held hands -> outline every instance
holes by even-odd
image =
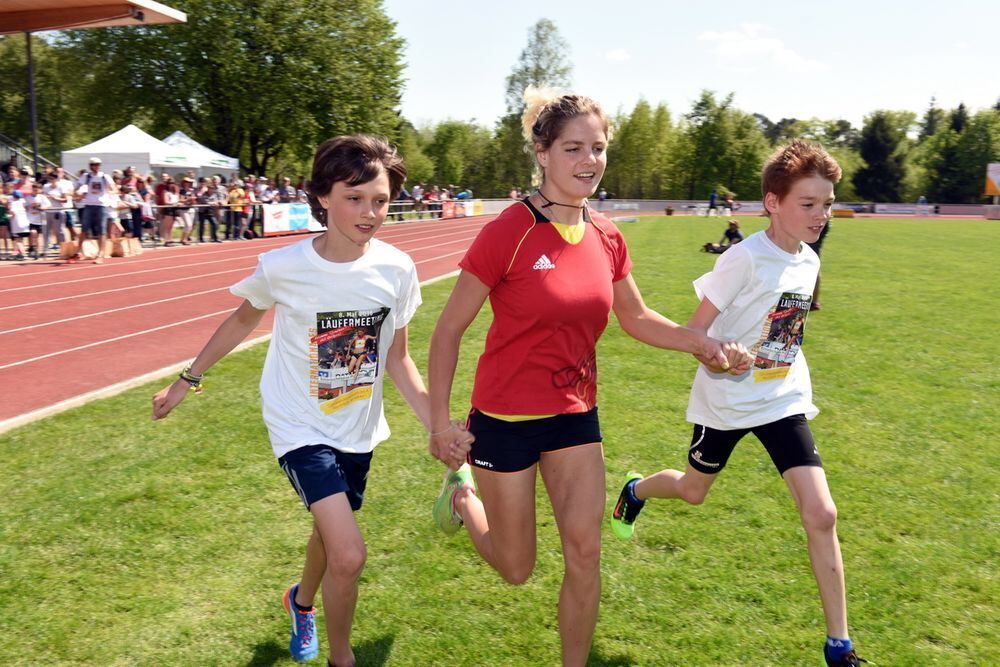
[[[704,346],[701,352],[694,355],[708,370],[714,373],[720,373],[727,372],[732,375],[740,375],[748,371],[751,367],[753,358],[743,345],[738,342],[723,342],[706,337]]]
[[[430,454],[453,469],[457,469],[464,463],[474,441],[474,437],[465,427],[464,423],[457,421],[452,421],[448,428],[429,434],[429,450]]]
[[[165,418],[170,412],[175,407],[182,401],[190,390],[191,385],[184,380],[178,379],[170,385],[159,392],[152,399],[153,406],[152,415],[153,420]]]

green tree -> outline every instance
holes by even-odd
[[[854,174],[852,181],[858,195],[863,199],[878,202],[901,201],[901,184],[905,175],[900,147],[905,137],[899,127],[898,120],[887,111],[877,111],[866,118],[859,145],[860,154],[866,165]]]
[[[673,154],[676,141],[676,133],[667,107],[662,103],[657,105],[653,115],[654,162],[650,178],[650,184],[651,196],[655,198],[665,198],[669,196],[670,185],[673,177],[674,165]]]
[[[928,143],[927,151],[923,156],[922,163],[926,170],[925,185],[927,196],[933,201],[945,203],[975,203],[981,201],[985,174],[988,163],[1000,161],[1000,110],[986,109],[975,114],[967,121],[961,134],[950,128],[940,131]]]
[[[400,154],[404,159],[407,171],[407,182],[411,185],[422,182],[429,182],[434,177],[435,165],[433,159],[428,156],[424,150],[424,143],[420,135],[409,121],[401,119],[396,132],[396,145]]]
[[[541,87],[547,86],[564,88],[569,86],[572,66],[567,57],[569,46],[559,33],[555,23],[543,17],[528,30],[528,43],[521,53],[517,63],[506,79],[506,98],[507,112],[520,115],[523,105],[523,92],[530,85]]]
[[[88,138],[80,133],[76,124],[76,115],[66,111],[77,108],[77,63],[47,40],[36,35],[31,37],[35,77],[36,101],[36,114],[40,154],[59,163],[61,151],[70,148]],[[26,43],[24,35],[0,36],[0,61],[4,64],[0,71],[0,115],[3,119],[2,132],[27,147],[31,148],[31,129],[28,100]]]
[[[920,124],[919,142],[921,142],[927,138],[936,134],[938,130],[942,127],[945,119],[945,115],[944,111],[936,106],[936,99],[932,97],[928,108]]]
[[[448,120],[439,124],[434,128],[433,139],[425,149],[428,156],[433,160],[435,167],[433,179],[437,184],[444,186],[452,185],[463,186],[468,185],[475,190],[481,185],[469,183],[470,177],[475,176],[473,166],[483,163],[491,137],[488,130],[472,122]]]
[[[493,140],[486,152],[486,160],[494,165],[492,173],[479,175],[483,190],[497,196],[505,195],[511,187],[526,187],[531,184],[534,159],[523,138],[521,120],[524,108],[523,93],[530,84],[539,87],[569,87],[572,66],[567,57],[569,50],[568,44],[559,33],[555,23],[543,17],[528,30],[528,41],[505,83],[506,114],[499,119],[494,130]]]
[[[90,103],[82,112],[88,117],[123,124],[139,109],[151,115],[151,130],[158,135],[179,127],[207,146],[239,157],[251,171],[263,173],[277,156],[307,161],[317,143],[333,135],[362,131],[391,134],[396,130],[402,66],[402,40],[395,36],[395,24],[385,15],[380,0],[332,0],[315,4],[306,0],[177,0],[174,4],[188,14],[188,23],[158,27],[76,31],[65,33],[64,42],[89,69],[85,78]]]
[[[958,107],[954,110],[952,112],[949,119],[949,129],[959,134],[963,132],[969,120],[969,113],[963,102]]]
[[[622,118],[615,134],[614,141],[610,144],[608,157],[609,169],[612,173],[608,183],[613,185],[613,190],[619,197],[636,198],[650,198],[655,196],[652,184],[653,173],[656,167],[656,142],[652,109],[647,101],[640,99],[630,115]]]

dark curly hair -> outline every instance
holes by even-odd
[[[314,159],[311,177],[305,186],[309,204],[313,217],[326,227],[327,220],[326,210],[321,204],[318,197],[329,193],[336,182],[343,182],[352,187],[370,182],[384,171],[388,177],[390,185],[390,198],[395,199],[399,194],[406,179],[406,170],[403,160],[385,138],[371,135],[357,134],[331,138],[318,146]]]

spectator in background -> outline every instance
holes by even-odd
[[[14,190],[19,191],[26,197],[32,193],[32,185],[35,180],[31,175],[29,169],[26,167],[21,167],[17,175],[17,179],[14,183]]]
[[[155,199],[155,177],[151,174],[143,178],[138,178],[138,186],[137,193],[142,200],[141,214],[142,218],[142,225],[144,230],[149,229],[149,236],[153,238],[156,224],[155,213],[153,206]]]
[[[441,192],[439,186],[433,185],[430,192],[426,194],[425,198],[427,205],[427,210],[432,218],[440,218],[441,204]]]
[[[123,212],[122,217],[125,230],[125,236],[142,240],[142,234],[143,223],[142,214],[142,207],[143,201],[134,186],[125,184],[121,187],[123,193],[121,197],[123,206],[122,208]]]
[[[161,174],[160,181],[155,190],[155,199],[160,220],[159,237],[166,247],[174,245],[173,238],[173,229],[177,214],[177,205],[179,201],[179,188],[171,175],[165,172]]]
[[[240,240],[240,232],[242,228],[243,209],[246,199],[242,181],[237,179],[232,182],[227,194],[227,202],[229,206],[227,213],[227,219],[226,238],[233,240]]]
[[[193,178],[189,176],[184,176],[179,187],[179,203],[183,205],[178,208],[177,216],[182,228],[182,234],[180,243],[183,245],[190,245],[190,237],[194,222],[195,211],[191,206],[196,203],[196,195]]]
[[[131,187],[135,191],[137,191],[140,179],[136,173],[136,168],[133,166],[129,166],[124,170],[121,185],[126,185]]]
[[[282,177],[277,189],[278,199],[278,203],[290,203],[294,197],[294,190],[291,185],[291,179],[288,177]]]
[[[13,189],[12,184],[8,184],[11,190],[11,195],[7,203],[10,216],[10,230],[14,251],[13,260],[25,260],[24,240],[30,237],[30,225],[24,200],[24,196],[21,191]]]
[[[723,236],[718,243],[706,243],[703,249],[707,252],[715,254],[720,254],[726,251],[730,247],[744,240],[744,236],[740,230],[738,221],[734,219],[730,219]]]
[[[709,196],[709,202],[708,207],[709,211],[715,211],[717,208],[718,193],[716,188],[713,188]]]
[[[25,205],[29,221],[30,255],[33,259],[44,259],[46,254],[45,237],[46,219],[45,212],[52,204],[42,192],[42,185],[36,181],[32,186],[32,192],[25,199]]]
[[[208,178],[202,178],[199,182],[196,195],[197,203],[202,206],[198,209],[198,231],[197,236],[199,244],[204,242],[204,228],[206,221],[210,226],[211,242],[220,243],[221,241],[218,237],[218,222],[216,214],[222,199],[213,180]]]
[[[425,197],[424,184],[420,182],[414,186],[412,190],[413,208],[417,215],[417,219],[422,219],[425,206]]]
[[[733,214],[740,206],[735,202],[732,194],[726,194],[724,198],[723,211],[723,215],[729,216]]]
[[[16,161],[16,156],[12,154],[6,163],[0,166],[0,178],[3,184],[17,182],[19,170]]]
[[[258,208],[256,205],[257,201],[254,187],[249,184],[244,187],[246,205],[244,208],[244,214],[241,227],[239,233],[241,239],[249,239],[255,237],[253,222],[255,214]]]
[[[49,247],[49,238],[55,243],[60,243],[67,239],[63,229],[64,224],[69,232],[69,239],[73,238],[71,218],[73,185],[67,180],[60,177],[61,168],[48,174],[47,181],[43,186],[42,192],[50,202],[50,209],[46,213],[45,237],[42,242],[43,247]],[[57,249],[58,245],[52,248]]]
[[[97,156],[89,159],[89,171],[82,174],[77,182],[77,192],[83,192],[82,202],[80,244],[89,238],[97,240],[98,244],[98,253],[93,263],[100,264],[104,261],[104,249],[107,231],[108,208],[111,202],[111,195],[115,188],[113,178],[100,170],[102,162]]]
[[[5,261],[12,258],[13,254],[13,244],[11,239],[10,220],[8,205],[12,190],[11,186],[9,182],[4,181],[0,190],[0,261]]]

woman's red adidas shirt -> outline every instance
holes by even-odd
[[[483,352],[478,362],[472,398],[473,406],[485,412],[508,415],[583,413],[595,407],[597,374],[596,343],[606,327],[613,302],[613,283],[626,277],[632,268],[624,238],[610,220],[594,212],[580,243],[571,245],[526,199],[507,208],[482,229],[459,265],[491,289],[489,297],[494,316]]]

